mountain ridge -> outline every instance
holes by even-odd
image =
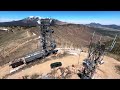
[[[42,18],[37,16],[30,16],[28,17],[27,17],[23,19],[15,21],[5,22],[0,22],[0,26],[36,26],[40,24],[40,20],[44,18]],[[67,22],[64,22],[57,19],[50,18],[48,18],[52,20],[51,24],[52,22],[52,25],[57,25],[55,24],[60,25],[67,24]]]
[[[97,23],[93,22],[89,24],[85,24],[90,27],[94,27],[97,28],[95,27],[99,28],[103,28],[110,29],[108,28],[113,29],[119,29],[120,31],[120,26],[115,24],[105,25],[103,25],[99,23]]]
[[[40,25],[40,23],[41,19],[45,19],[39,16],[30,16],[25,18],[24,18],[20,20],[13,21],[7,22],[0,22],[0,26],[2,27],[15,26],[24,26],[22,27],[36,26]],[[92,27],[97,29],[98,28],[109,31],[120,31],[120,26],[113,24],[107,25],[103,25],[99,23],[92,22],[89,24],[78,24],[66,22],[56,19],[52,18],[47,18],[52,20],[51,23],[52,26],[57,25],[62,25],[71,24],[80,25],[84,25],[88,27]]]

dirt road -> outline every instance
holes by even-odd
[[[77,54],[74,53],[76,52],[72,53],[73,55],[66,56],[62,58],[56,59],[55,60],[53,59],[49,61],[43,62],[45,63],[38,64],[26,69],[12,75],[7,77],[7,79],[17,79],[22,77],[23,76],[28,75],[32,75],[36,73],[37,74],[45,74],[51,71],[50,64],[56,62],[62,62],[62,66],[65,67],[73,65],[71,64],[77,65],[78,63],[78,58],[79,60],[79,65],[81,65],[83,60],[86,58],[87,54],[88,53],[82,52],[81,51],[80,58],[79,57]],[[118,74],[116,69],[115,66],[116,65],[120,65],[120,62],[119,62],[116,60],[112,58],[105,56],[104,58],[104,62],[106,62],[102,65],[100,65],[96,72],[94,76],[95,79],[120,79],[120,75]],[[6,66],[0,67],[0,77],[1,77],[10,72],[10,70],[8,66],[9,65],[4,65]]]

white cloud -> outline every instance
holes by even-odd
[[[16,19],[8,18],[0,18],[0,22],[6,22],[13,21],[14,20],[15,21],[20,19]]]

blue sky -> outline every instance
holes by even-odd
[[[25,18],[29,16],[39,16],[44,18],[47,17],[58,19],[63,21],[75,23],[86,24],[93,22],[104,24],[115,24],[120,25],[120,11],[0,11],[0,22],[3,22],[15,20],[19,20]]]

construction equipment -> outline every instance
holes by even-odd
[[[105,54],[113,49],[115,45],[116,41],[117,35],[115,37],[113,41],[109,47],[105,47],[107,46],[103,43],[101,41],[102,35],[100,38],[98,42],[96,43],[94,43],[92,42],[94,38],[95,34],[95,32],[94,32],[90,41],[89,45],[88,56],[83,62],[83,68],[81,72],[77,74],[79,75],[78,76],[82,79],[92,79],[93,76],[96,70],[97,66],[98,68],[99,63],[100,65],[104,63],[103,59]]]

